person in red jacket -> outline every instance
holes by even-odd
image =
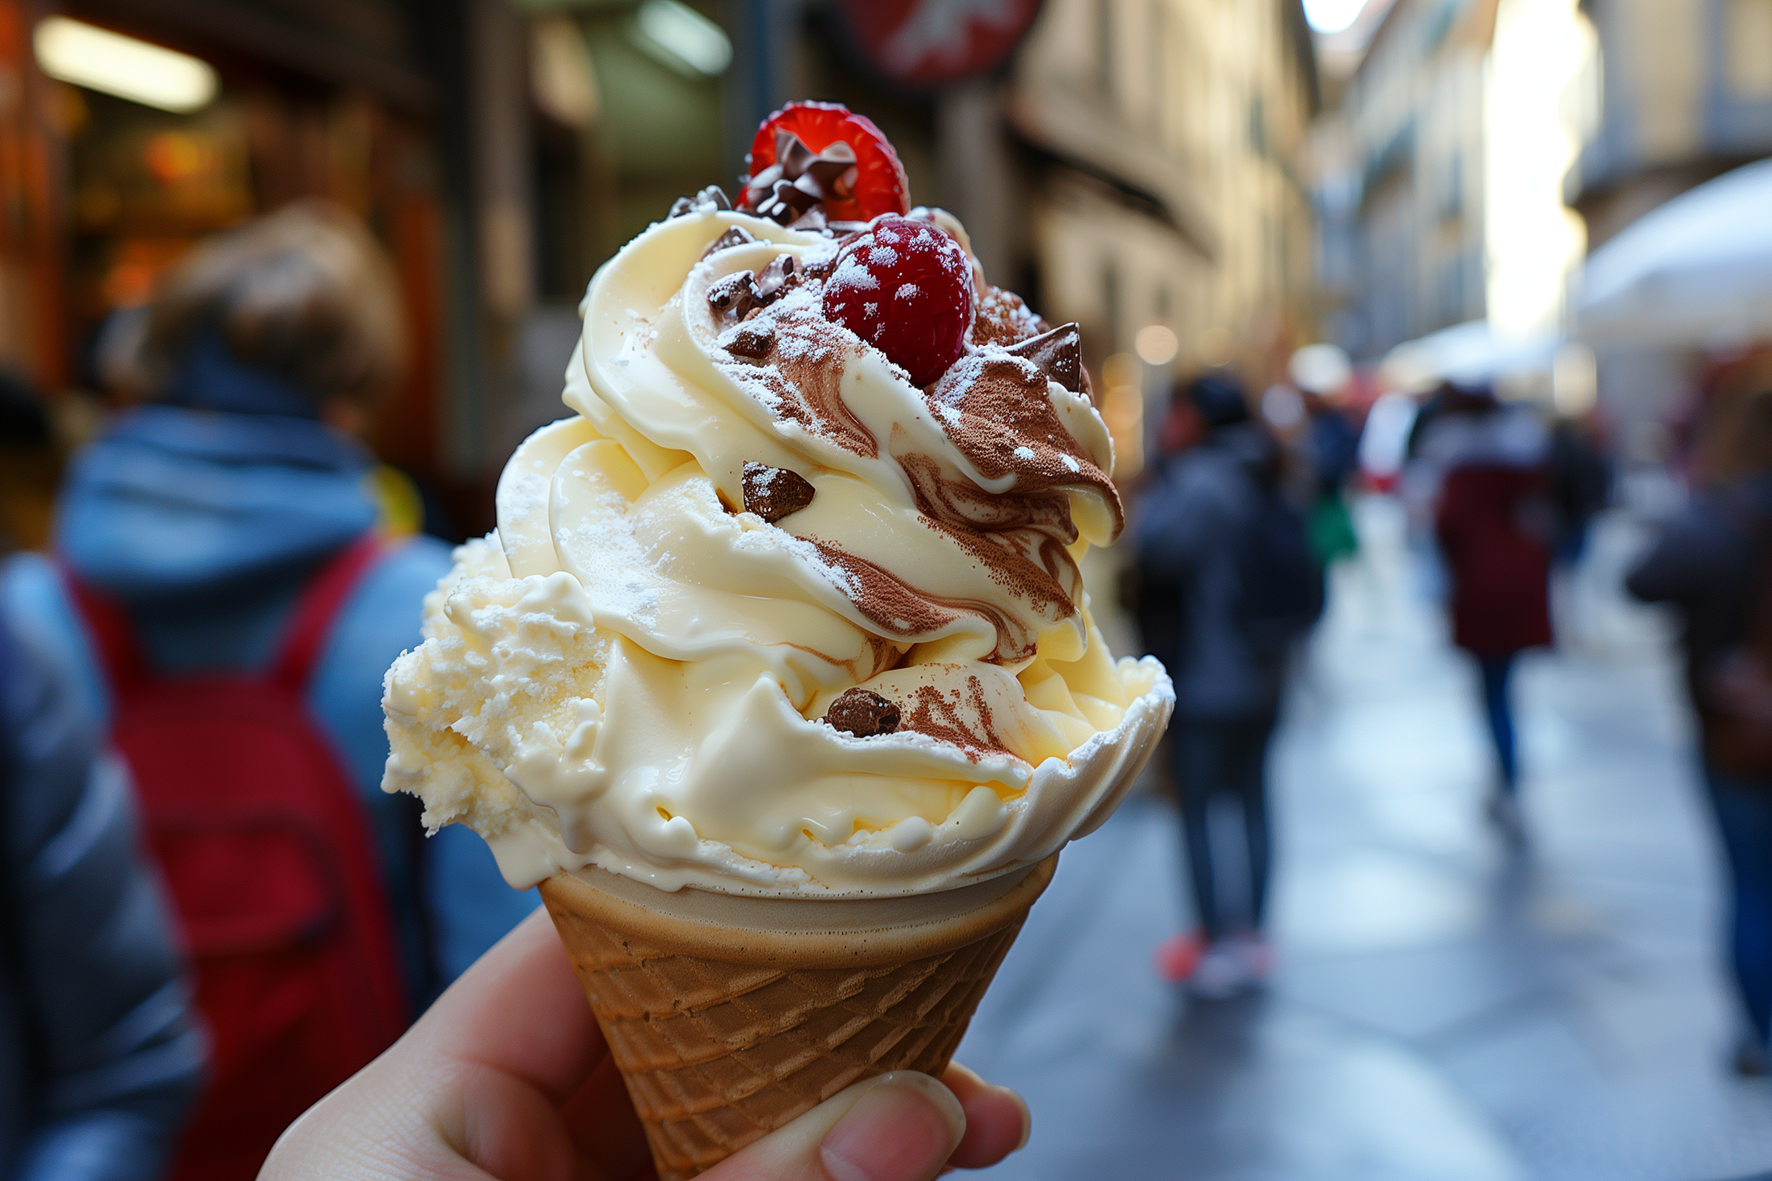
[[[1548,590],[1553,519],[1546,468],[1548,437],[1542,422],[1527,407],[1501,404],[1488,388],[1447,385],[1441,392],[1440,409],[1421,435],[1416,461],[1430,466],[1439,484],[1433,525],[1448,575],[1453,643],[1473,656],[1480,671],[1485,712],[1500,772],[1488,806],[1491,819],[1512,839],[1523,835],[1518,803],[1519,768],[1509,686],[1519,652],[1552,643]]]

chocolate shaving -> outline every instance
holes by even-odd
[[[1006,347],[1008,352],[1031,361],[1045,374],[1068,390],[1080,394],[1085,392],[1082,373],[1080,331],[1076,322],[1070,322],[1037,336]]]
[[[772,524],[808,506],[814,498],[815,488],[798,473],[747,460],[743,467],[741,483],[746,510],[755,514]]]
[[[747,322],[741,324],[720,338],[719,342],[728,352],[751,359],[761,359],[767,356],[774,345],[774,330],[769,325]]]
[[[797,187],[794,182],[779,178],[757,202],[756,211],[759,216],[768,218],[784,225],[791,224],[819,203],[820,197],[816,194]]]
[[[741,226],[730,226],[710,244],[701,256],[704,259],[722,250],[750,243],[757,239]]]
[[[672,205],[668,214],[669,219],[694,213],[710,213],[731,209],[731,204],[723,190],[718,186],[706,186],[693,197],[679,197]]]
[[[901,720],[899,707],[889,699],[875,692],[857,687],[847,690],[831,702],[823,721],[835,729],[856,737],[869,737],[896,732]]]
[[[781,296],[790,287],[799,281],[801,277],[797,259],[793,255],[781,254],[772,259],[757,277],[753,288],[760,303],[765,306]]]
[[[707,293],[708,304],[715,314],[726,319],[743,319],[747,313],[760,305],[753,283],[755,273],[747,269],[729,274],[711,284]]]
[[[837,140],[820,152],[814,152],[793,132],[778,128],[775,133],[776,163],[761,170],[756,176],[745,179],[747,202],[758,215],[799,228],[823,228],[823,224],[802,227],[798,224],[816,207],[831,200],[850,197],[858,174],[856,153],[846,141]]]

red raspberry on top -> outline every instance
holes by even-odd
[[[875,123],[837,103],[804,102],[788,104],[768,117],[757,130],[748,159],[752,181],[738,199],[740,208],[774,215],[777,187],[789,204],[779,212],[797,215],[815,204],[823,204],[826,220],[864,222],[886,213],[904,214],[909,209],[907,176],[894,149]]]
[[[933,223],[896,216],[882,216],[842,249],[822,294],[825,317],[842,323],[907,371],[915,385],[926,386],[938,379],[963,353],[973,314],[974,281],[970,259],[957,241]]]

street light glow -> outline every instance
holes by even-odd
[[[1305,0],[1304,6],[1307,21],[1315,32],[1327,34],[1339,33],[1352,26],[1366,5],[1367,0]]]
[[[1150,324],[1139,330],[1135,337],[1135,350],[1141,359],[1152,366],[1166,365],[1174,360],[1180,344],[1174,332],[1163,324]]]
[[[725,72],[732,59],[732,45],[725,32],[717,23],[677,0],[645,0],[635,15],[635,26],[641,47],[664,64],[681,72],[712,77]]]
[[[34,54],[43,73],[59,80],[174,113],[187,113],[203,107],[215,96],[217,85],[215,71],[197,58],[61,16],[50,16],[38,23],[33,34]]]

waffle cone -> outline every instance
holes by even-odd
[[[1056,855],[1029,869],[943,893],[906,898],[827,901],[718,895],[692,889],[669,893],[593,868],[555,875],[540,889],[645,1128],[661,1181],[690,1178],[861,1079],[896,1069],[941,1074],[961,1039],[975,1008],[1056,865]]]

